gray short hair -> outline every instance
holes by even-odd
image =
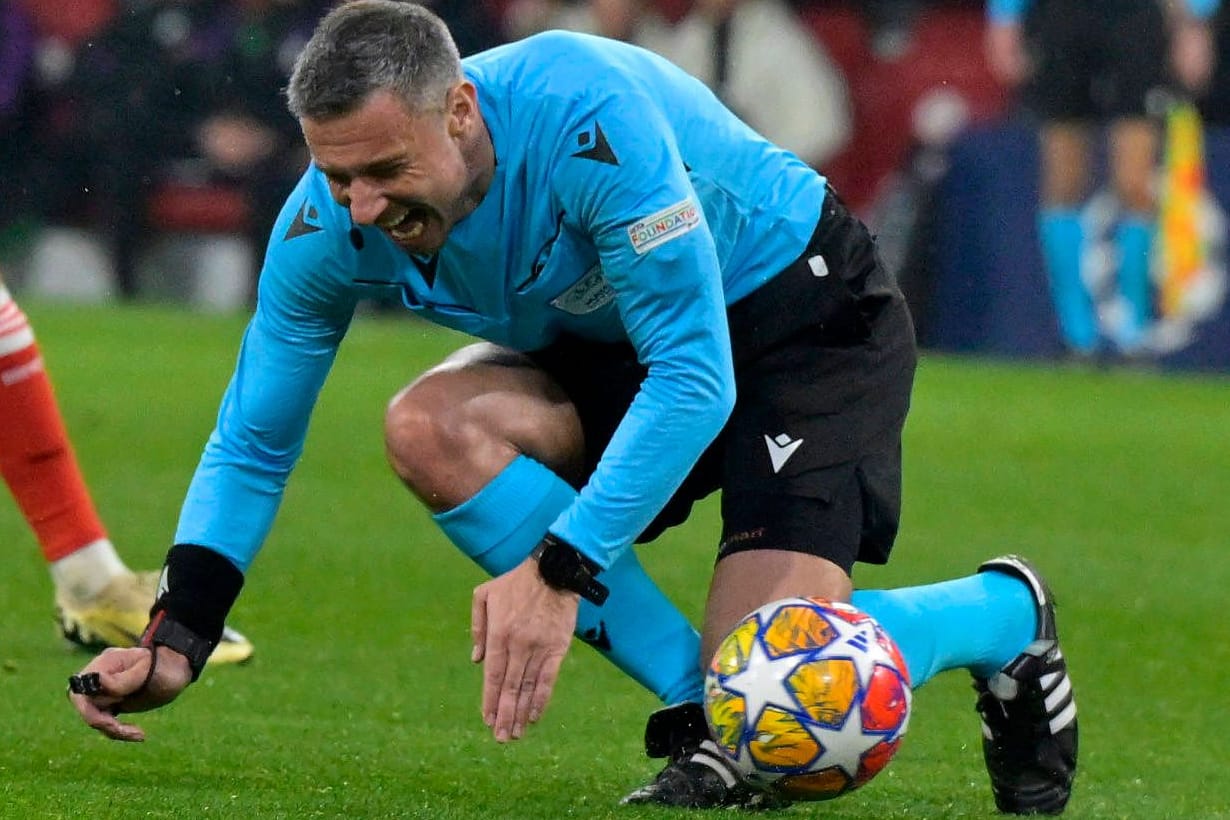
[[[327,120],[353,112],[376,90],[390,90],[402,98],[412,112],[423,112],[443,105],[447,90],[463,77],[458,49],[445,23],[436,15],[417,3],[388,0],[355,0],[335,8],[323,18],[298,57],[286,91],[290,112],[300,119]]]

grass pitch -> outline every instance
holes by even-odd
[[[479,670],[469,663],[468,598],[481,573],[447,544],[385,466],[380,427],[384,403],[395,390],[465,339],[403,319],[358,320],[327,384],[272,536],[253,568],[231,621],[258,645],[251,665],[211,670],[173,706],[135,719],[149,732],[145,745],[110,743],[79,723],[63,697],[65,677],[85,662],[52,634],[51,586],[32,537],[11,502],[0,503],[0,533],[7,553],[0,589],[0,817],[157,817],[667,818],[693,813],[616,806],[619,797],[658,769],[640,750],[643,720],[656,703],[582,644],[574,646],[545,719],[517,744],[491,742],[478,714]],[[1079,818],[1230,818],[1230,786],[1225,775],[1230,718],[1223,680],[1230,663],[1225,600],[1230,581],[1229,381],[1224,379],[1065,370],[927,356],[920,369],[906,445],[905,517],[891,565],[857,570],[860,586],[915,584],[966,574],[989,555],[1020,550],[1045,568],[1060,600],[1060,622],[1081,712],[1081,767],[1068,816]],[[78,308],[27,304],[87,476],[116,543],[132,567],[160,565],[183,495],[233,362],[244,321],[155,308]],[[966,674],[941,675],[918,693],[910,734],[887,771],[861,791],[827,804],[797,805],[783,816],[841,818],[995,817],[981,760],[978,725]],[[690,615],[699,615],[714,546],[717,506],[707,502],[693,520],[640,551],[648,567]]]

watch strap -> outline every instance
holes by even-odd
[[[214,648],[213,643],[200,636],[187,627],[168,616],[166,610],[160,610],[155,612],[141,639],[141,646],[153,648],[165,646],[187,657],[193,675],[193,681],[197,680]]]
[[[602,605],[609,595],[609,589],[596,578],[602,568],[569,544],[548,532],[531,553],[530,557],[537,561],[540,576],[547,585],[555,589],[575,592],[595,605]]]

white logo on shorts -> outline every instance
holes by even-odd
[[[817,254],[808,258],[807,262],[814,276],[822,278],[829,274],[829,269],[825,260],[822,255]]]
[[[776,475],[781,469],[803,443],[803,439],[792,439],[787,433],[782,433],[774,437],[764,434],[764,439],[768,449],[773,471]]]

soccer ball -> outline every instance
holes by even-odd
[[[827,800],[860,787],[885,768],[897,750],[908,725],[912,697],[906,664],[893,640],[872,617],[851,605],[814,598],[789,598],[764,605],[741,620],[719,646],[706,674],[704,711],[712,736],[749,784],[794,800]]]

